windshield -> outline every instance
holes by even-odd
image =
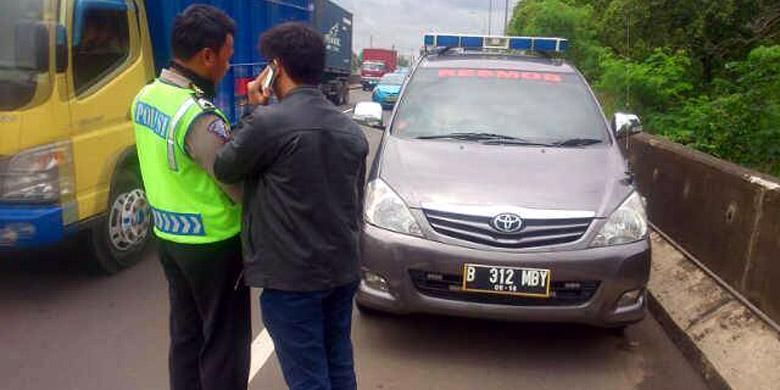
[[[35,69],[35,58],[30,55],[32,48],[27,45],[21,46],[20,42],[30,41],[29,37],[31,28],[35,23],[43,21],[44,0],[15,0],[0,2],[0,92],[0,110],[11,110],[19,108],[30,102],[35,95],[37,80],[40,75]]]
[[[381,80],[380,79],[380,84],[389,85],[402,85],[405,78],[405,76],[401,74],[390,74],[383,76]]]
[[[557,144],[561,146],[582,146],[605,142],[608,138],[606,125],[602,114],[584,81],[576,74],[542,73],[514,71],[457,69],[422,69],[414,74],[401,101],[392,131],[395,135],[407,138],[451,138],[464,139],[463,134],[472,135],[467,139],[499,141],[522,141],[528,144]]]
[[[362,67],[363,70],[374,71],[382,71],[385,69],[385,65],[382,63],[374,63],[370,62],[368,63],[364,63]]]

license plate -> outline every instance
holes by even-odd
[[[386,100],[388,102],[395,102],[397,101],[397,97],[387,97]]]
[[[551,271],[546,269],[508,267],[470,264],[464,265],[462,290],[471,292],[545,298],[550,297],[550,287]]]

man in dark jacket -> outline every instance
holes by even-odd
[[[368,144],[360,127],[328,101],[316,86],[322,77],[325,61],[325,43],[320,34],[303,24],[289,23],[272,28],[261,37],[260,50],[276,69],[277,76],[270,90],[262,90],[261,85],[268,73],[268,69],[249,85],[249,102],[260,106],[242,119],[232,140],[220,151],[214,165],[215,176],[226,184],[244,182],[243,239],[245,263],[245,280],[248,285],[264,289],[260,302],[264,323],[274,342],[285,379],[291,389],[356,389],[356,384],[350,335],[353,299],[359,282],[359,229],[362,212],[365,166]],[[266,107],[271,92],[279,99],[280,103]]]

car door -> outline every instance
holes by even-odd
[[[118,156],[135,142],[130,115],[130,105],[136,94],[150,80],[148,61],[143,55],[142,31],[139,27],[139,14],[134,0],[75,0],[69,10],[71,31],[70,44],[71,57],[68,82],[70,98],[74,162],[77,184],[77,201],[80,220],[105,211],[108,200],[112,173]]]

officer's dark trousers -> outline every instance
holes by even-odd
[[[169,360],[171,390],[222,390],[247,389],[250,354],[251,330],[249,289],[241,283],[235,288],[242,269],[241,245],[239,237],[225,241],[206,245],[186,245],[160,240],[160,257],[169,284],[170,302],[170,336],[171,340]]]

